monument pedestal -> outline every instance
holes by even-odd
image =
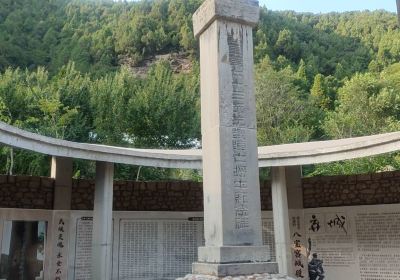
[[[221,277],[225,276],[248,275],[267,272],[273,273],[277,273],[278,267],[276,263],[268,262],[271,259],[268,246],[222,246],[220,247],[201,247],[197,250],[199,251],[198,262],[193,264],[193,273],[216,276]]]
[[[212,263],[228,263],[245,262],[243,263],[252,262],[263,262],[268,261],[271,259],[268,246],[223,246],[219,247],[198,247],[198,258],[199,262]]]
[[[277,263],[271,262],[256,262],[242,263],[244,262],[236,263],[205,263],[197,262],[193,264],[193,274],[204,275],[208,275],[220,277],[231,276],[241,276],[246,275],[261,274],[267,271],[270,273],[278,273],[278,268]]]
[[[229,276],[225,277],[221,277],[209,275],[199,274],[189,274],[182,278],[178,278],[175,280],[295,280],[295,279],[282,274],[272,274],[264,273],[256,274],[258,273],[254,274],[250,274],[252,275],[233,277]]]

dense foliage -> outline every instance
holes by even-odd
[[[54,137],[75,141],[148,148],[183,148],[198,147],[200,142],[198,45],[193,35],[191,16],[203,0],[146,0],[135,2],[48,0],[1,0],[0,5],[0,120],[31,131]],[[315,15],[291,12],[272,12],[263,7],[259,26],[254,31],[258,132],[259,144],[263,145],[351,137],[400,130],[400,35],[396,15],[385,11],[336,13]],[[379,157],[307,167],[306,174],[334,174],[384,170],[400,167],[400,158],[394,154]],[[0,151],[0,172],[48,175],[49,159],[45,156],[3,147]],[[154,169],[117,165],[117,177],[134,179],[185,178],[198,178],[198,173],[190,171]],[[173,53],[183,54],[192,61],[190,71],[176,73],[168,61],[160,61],[151,66],[146,75],[136,75],[132,69],[157,54]],[[75,161],[76,176],[92,176],[93,162]]]

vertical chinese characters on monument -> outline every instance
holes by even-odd
[[[229,61],[231,66],[232,78],[232,110],[233,114],[232,119],[232,125],[233,167],[234,194],[235,208],[235,229],[244,229],[249,227],[248,201],[247,162],[247,150],[248,150],[246,137],[247,121],[245,88],[243,74],[243,30],[241,29],[239,34],[235,34],[233,30],[228,33]]]
[[[53,225],[53,230],[54,228],[53,235],[54,245],[52,261],[53,273],[51,279],[56,280],[62,280],[67,279],[67,275],[68,265],[67,263],[68,259],[68,244],[69,218],[67,213],[63,212],[59,212],[54,216]]]
[[[57,257],[56,265],[57,269],[56,270],[55,280],[59,280],[63,279],[64,276],[61,269],[64,259],[65,258],[63,250],[65,246],[64,241],[65,227],[65,223],[64,221],[61,217],[58,222],[57,239],[57,252],[56,259]]]
[[[301,248],[302,250],[302,244],[300,238],[302,238],[302,234],[296,231],[293,235],[292,238],[292,242],[294,258],[294,262],[293,263],[295,271],[295,276],[298,278],[304,279],[305,277],[305,272],[304,274],[305,267],[304,263],[302,259]]]
[[[291,211],[290,215],[290,228],[292,248],[292,264],[293,274],[296,278],[300,280],[304,279],[308,279],[307,262],[307,249],[305,245],[305,237],[303,224],[304,224],[303,218],[298,213],[298,211]]]

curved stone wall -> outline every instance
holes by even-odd
[[[0,175],[0,208],[14,208],[37,209],[53,209],[54,185],[54,179],[44,177],[22,176],[14,176]]]
[[[319,177],[303,178],[302,182],[303,190],[303,202],[305,208],[329,207],[338,206],[366,205],[383,204],[391,204],[400,203],[400,171],[386,172],[371,174],[366,174],[345,176]]]
[[[400,171],[366,174],[346,176],[316,177],[302,179],[304,208],[311,208],[341,206],[385,204],[391,204],[400,203]],[[203,202],[202,183],[185,181],[154,182],[114,181],[114,210],[119,211],[203,211]],[[54,179],[45,177],[0,175],[0,208],[49,209],[53,209],[54,185]],[[94,180],[73,179],[71,210],[93,210]],[[265,181],[260,183],[261,195],[261,207],[263,211],[272,210],[272,204],[270,182]]]

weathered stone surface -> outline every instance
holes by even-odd
[[[188,182],[184,181],[170,182],[146,182],[124,181],[114,181],[114,201],[113,206],[115,211],[203,211],[203,205],[202,183],[198,182]],[[94,180],[77,179],[73,180],[72,205],[72,210],[93,210]]]
[[[53,188],[54,180],[46,178],[29,176],[14,176],[0,175],[0,208],[15,208],[38,209],[53,209]]]
[[[302,178],[304,208],[311,208],[333,206],[360,205],[367,205],[387,203],[400,203],[400,171],[393,171],[391,172],[385,172],[374,174],[365,174],[346,176],[333,176],[306,178]]]
[[[269,250],[266,250],[265,246],[221,246],[219,247],[200,247],[198,252],[199,254],[199,261],[207,263],[224,263],[249,262],[257,262],[269,260],[271,259],[270,252]]]
[[[244,24],[250,26],[254,26],[258,23],[259,17],[259,12],[258,1],[254,0],[206,0],[201,6],[195,13],[193,16],[193,23],[194,35],[197,37],[209,27],[211,23],[217,19],[227,20],[231,22],[236,22]]]
[[[244,276],[233,276],[220,277],[205,275],[196,274],[192,274],[186,275],[187,276],[180,278],[175,279],[178,280],[295,280],[295,279],[284,275],[278,274],[269,274],[266,273],[262,274],[256,274]]]
[[[152,166],[168,168],[201,169],[201,150],[192,149],[184,150],[168,150],[146,149],[138,149],[109,146],[74,142],[48,137],[28,132],[2,122],[0,122],[0,143],[17,148],[25,149],[48,155],[98,161],[147,166]]]
[[[198,248],[198,263],[193,264],[193,272],[219,276],[257,272],[271,272],[268,265],[264,265],[269,259],[267,247],[262,249],[260,193],[257,154],[257,141],[255,100],[253,78],[253,49],[252,26],[258,22],[259,14],[258,2],[253,0],[206,0],[193,16],[195,34],[200,36],[201,123],[202,135],[203,160],[204,224],[205,247]],[[247,263],[255,260],[261,263]]]
[[[273,262],[257,262],[237,263],[233,262],[227,263],[207,263],[195,262],[192,266],[192,274],[209,275],[221,277],[230,276],[251,275],[257,273],[278,273],[278,267],[277,263]]]
[[[322,177],[302,178],[304,208],[327,207],[333,202],[335,206],[354,205],[365,205],[389,203],[400,203],[400,171],[380,172],[378,177],[372,174],[370,181],[355,181],[355,175],[350,176],[334,177],[328,177],[322,180]],[[167,193],[162,195],[155,191],[146,190],[146,182],[118,181],[114,184],[114,210],[123,211],[140,211],[144,210],[155,211],[165,210],[170,211],[203,211],[203,205],[202,182],[168,182]],[[24,176],[25,181],[17,180],[15,176],[0,175],[0,207],[4,208],[17,207],[35,209],[52,209],[53,197],[54,179],[40,176],[40,186],[36,188],[36,184],[30,184],[30,178],[37,182],[35,177]],[[79,179],[73,181],[72,210],[93,210],[94,180]],[[261,185],[261,206],[262,211],[272,210],[271,195],[271,185],[269,181],[263,181]],[[21,199],[28,198],[40,199],[40,206],[30,199],[23,205]],[[122,191],[117,191],[118,187],[128,192],[128,196],[124,196]],[[123,200],[128,202],[126,206],[121,205]],[[145,191],[138,191],[142,184]],[[148,201],[156,201],[150,206]],[[165,182],[157,182],[157,184],[165,184]],[[43,206],[41,200],[46,201]],[[366,194],[361,193],[363,190]]]

